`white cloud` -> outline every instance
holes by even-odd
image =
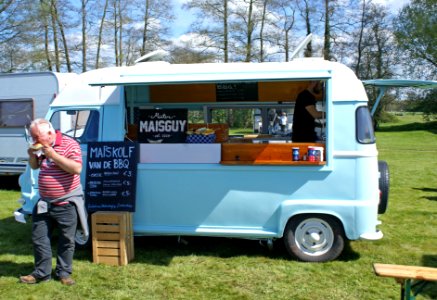
[[[389,8],[395,12],[397,12],[405,6],[411,2],[411,0],[374,0],[373,3],[381,4],[384,5]]]
[[[182,9],[182,5],[188,1],[186,0],[174,0],[174,8],[175,20],[172,25],[172,36],[176,37],[180,36],[184,34],[189,30],[189,26],[190,26],[193,21],[194,23],[195,18],[194,14],[190,11],[185,9]]]

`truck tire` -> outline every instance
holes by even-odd
[[[378,214],[383,214],[386,212],[388,205],[389,188],[390,182],[390,177],[389,173],[388,164],[384,161],[378,161],[379,179],[380,201],[378,207]]]
[[[290,220],[285,228],[284,237],[285,246],[288,252],[292,257],[305,262],[324,262],[336,259],[342,252],[344,248],[345,240],[343,228],[336,218],[326,215],[311,215],[300,215],[295,217]]]

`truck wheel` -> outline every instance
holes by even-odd
[[[285,228],[284,237],[285,246],[289,254],[293,257],[299,260],[309,262],[323,262],[336,259],[344,249],[344,239],[343,228],[335,218],[327,215],[300,215],[290,220]]]
[[[380,200],[378,208],[378,214],[383,214],[386,212],[388,204],[389,189],[390,181],[390,177],[389,173],[388,164],[384,161],[378,161],[379,179]]]
[[[85,237],[84,233],[82,229],[83,228],[78,227],[75,234],[75,240],[76,248],[80,249],[84,249],[90,247],[91,245],[91,232],[90,232],[88,237]]]

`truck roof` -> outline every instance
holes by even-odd
[[[81,88],[72,86],[76,93],[76,101],[72,98],[67,102],[74,101],[76,105],[89,104],[92,98],[96,105],[104,103],[111,104],[101,93],[112,93],[115,87],[133,85],[153,85],[228,82],[268,81],[307,80],[317,80],[332,79],[331,100],[336,101],[367,101],[367,96],[363,86],[351,69],[340,63],[327,61],[320,58],[304,58],[286,62],[244,63],[213,63],[191,64],[172,64],[165,62],[146,62],[137,64],[133,66],[104,68],[87,72],[80,75]],[[56,102],[67,101],[68,96],[64,93],[64,97],[59,97]],[[84,97],[89,99],[84,103]],[[89,86],[84,88],[84,84]]]
[[[294,79],[298,80],[305,79],[326,79],[335,76],[351,76],[357,78],[352,71],[344,65],[334,62],[327,61],[320,58],[305,58],[294,60],[290,62],[274,62],[252,63],[241,62],[235,63],[212,63],[190,64],[172,64],[165,62],[147,62],[128,67],[109,68],[98,78],[94,78],[90,84],[99,86],[118,85],[147,84],[167,84],[197,82],[202,83],[222,81],[275,80]]]

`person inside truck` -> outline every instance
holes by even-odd
[[[284,110],[284,113],[283,111],[280,117],[280,124],[281,130],[284,134],[286,130],[287,120],[287,114]]]
[[[314,142],[318,139],[315,131],[315,120],[318,119],[323,118],[323,112],[316,110],[316,97],[321,94],[323,89],[321,81],[310,81],[308,88],[301,92],[298,96],[296,100],[294,111],[292,129],[292,142]]]

